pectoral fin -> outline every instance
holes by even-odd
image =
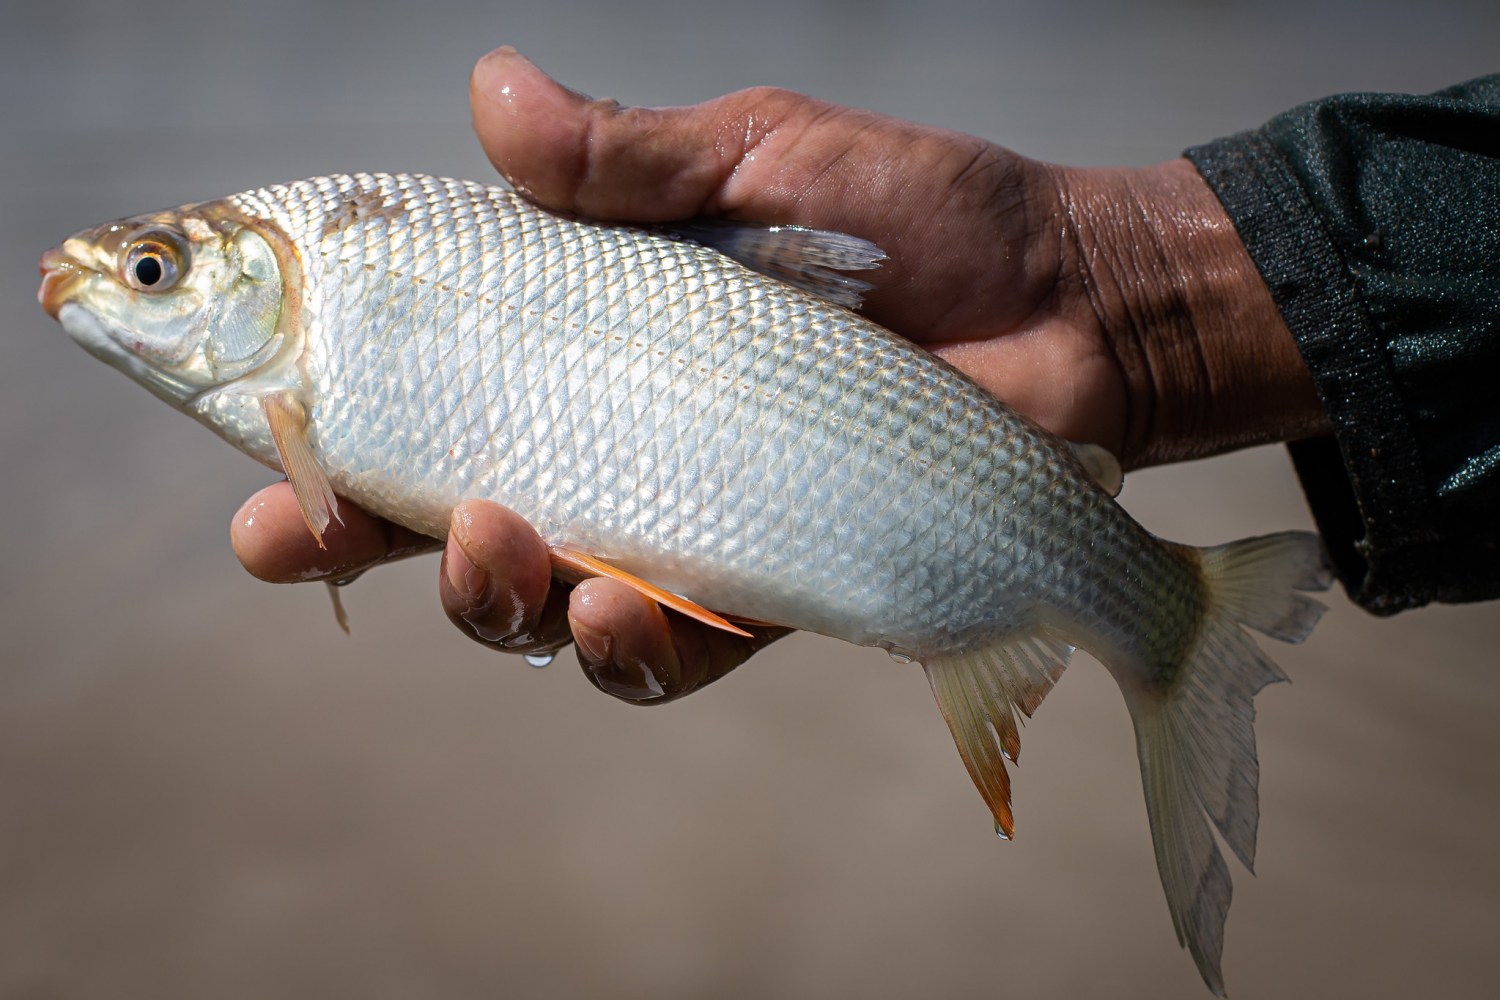
[[[290,392],[279,392],[262,397],[268,423],[283,469],[291,484],[303,517],[320,548],[325,548],[322,535],[331,518],[338,519],[337,499],[327,476],[318,464],[307,439],[307,416],[305,408]]]
[[[839,232],[787,225],[771,226],[713,218],[701,218],[666,225],[670,233],[716,249],[747,267],[849,308],[859,308],[864,294],[875,287],[873,283],[849,276],[846,272],[877,269],[887,256],[880,248],[866,240]]]
[[[601,576],[617,580],[664,606],[712,627],[740,636],[751,637],[749,633],[740,629],[716,614],[694,603],[587,554],[563,547],[548,546],[554,569],[563,571],[564,575],[582,578]]]

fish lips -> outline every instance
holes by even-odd
[[[55,319],[59,319],[59,314],[64,304],[70,300],[72,291],[89,270],[81,265],[60,248],[53,248],[46,251],[41,257],[39,268],[42,277],[37,297],[44,310]]]

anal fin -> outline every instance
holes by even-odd
[[[1009,840],[1015,833],[1006,760],[1015,761],[1019,754],[1019,736],[1016,712],[1030,718],[1060,676],[1073,649],[1070,645],[1037,632],[1015,634],[998,645],[954,654],[923,657],[924,667],[938,704],[973,781],[991,810],[998,834]]]
[[[331,519],[338,519],[337,499],[330,482],[313,454],[307,438],[308,420],[305,407],[290,392],[278,392],[263,396],[263,405],[269,426],[284,472],[291,484],[304,520],[320,547],[324,549],[323,534]]]
[[[737,627],[722,617],[688,600],[585,553],[563,547],[548,546],[554,569],[579,578],[602,576],[617,580],[664,606],[712,627],[737,635],[750,638],[751,634]]]

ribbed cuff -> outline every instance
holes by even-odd
[[[1290,452],[1331,558],[1352,599],[1374,613],[1387,614],[1428,603],[1434,596],[1436,531],[1416,439],[1398,393],[1382,339],[1360,298],[1349,268],[1295,174],[1275,146],[1259,133],[1245,133],[1185,152],[1223,204],[1265,281],[1307,364],[1334,429],[1334,438],[1292,444]]]

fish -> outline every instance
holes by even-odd
[[[1008,765],[1019,757],[1019,723],[1035,713],[1078,647],[1095,657],[1117,681],[1133,724],[1155,854],[1173,926],[1211,991],[1223,995],[1223,934],[1233,883],[1213,831],[1247,868],[1253,867],[1259,810],[1253,695],[1284,675],[1246,630],[1295,644],[1308,637],[1325,606],[1308,595],[1332,584],[1318,536],[1294,530],[1199,549],[1154,537],[1118,505],[1119,467],[1103,449],[1056,438],[932,354],[861,316],[854,308],[883,256],[877,247],[841,233],[713,222],[639,228],[548,213],[507,188],[414,174],[361,173],[318,177],[116,221],[76,234],[42,256],[39,301],[77,343],[290,481],[309,530],[321,542],[340,497],[413,530],[442,539],[456,503],[482,497],[510,506],[538,528],[560,573],[614,576],[717,629],[769,622],[879,648],[924,670],[961,757],[1003,838],[1015,835]]]

